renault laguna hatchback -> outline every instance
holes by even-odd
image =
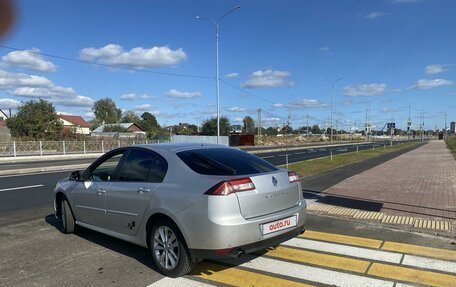
[[[175,277],[188,273],[199,260],[210,258],[237,257],[245,253],[251,253],[283,242],[303,232],[306,208],[299,179],[295,172],[276,167],[256,156],[236,149],[217,145],[195,144],[170,144],[139,145],[115,149],[103,155],[85,170],[72,172],[69,177],[58,182],[55,188],[55,216],[61,221],[63,233],[72,233],[78,225],[148,248],[157,267],[164,275]]]

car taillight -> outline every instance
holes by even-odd
[[[229,195],[229,194],[238,192],[247,191],[255,189],[255,187],[253,183],[250,178],[244,178],[240,179],[237,179],[225,181],[223,181],[219,183],[205,192],[205,194],[212,195]]]
[[[292,183],[299,181],[299,178],[296,172],[292,171],[288,171],[288,174],[289,182]]]

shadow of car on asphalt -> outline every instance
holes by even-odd
[[[158,273],[159,273],[148,250],[147,249],[113,237],[82,227],[76,225],[75,235],[79,237],[113,251],[134,259]],[[246,256],[241,256],[237,259],[229,259],[217,261],[213,260],[204,260],[198,263],[196,267],[188,275],[194,275],[211,274],[218,271],[235,267],[252,259],[268,252],[265,250],[260,252]],[[60,232],[63,233],[60,221],[55,218],[54,214],[50,214],[45,217],[46,223],[55,228]]]
[[[147,249],[119,239],[85,228],[76,225],[75,235],[79,237],[113,251],[129,257],[134,259],[157,272],[159,271],[155,266],[152,258]],[[63,233],[61,225],[58,219],[55,218],[54,214],[50,214],[45,217],[46,224],[47,223]]]

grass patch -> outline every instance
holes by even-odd
[[[414,142],[410,143],[406,143],[392,146],[392,147],[387,145],[386,148],[382,147],[377,147],[373,150],[371,149],[359,151],[358,153],[354,152],[345,153],[341,154],[333,155],[333,159],[332,161],[328,155],[328,157],[311,159],[291,164],[290,163],[288,168],[297,172],[300,177],[302,177],[310,175],[328,170],[356,162],[369,158],[388,153],[419,144],[418,142]],[[456,136],[455,138],[455,149],[456,147]]]
[[[448,136],[446,140],[446,144],[448,148],[455,158],[456,158],[456,136]]]

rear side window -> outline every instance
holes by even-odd
[[[260,158],[242,151],[234,149],[222,148],[212,148],[208,149],[201,149],[185,151],[177,153],[178,157],[188,166],[194,171],[201,174],[210,175],[239,175],[256,174],[275,171],[278,169],[269,163]]]
[[[160,156],[152,151],[148,151],[137,149],[131,149],[126,159],[123,164],[119,173],[118,181],[137,182],[146,182],[161,183],[166,175],[167,169],[167,164],[165,160]]]

